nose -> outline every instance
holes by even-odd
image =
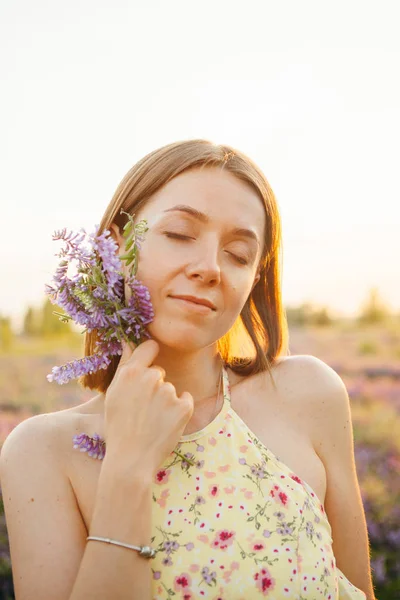
[[[192,256],[186,268],[186,273],[189,278],[194,279],[199,279],[210,285],[216,285],[220,282],[221,274],[218,258],[218,249],[217,244],[214,244],[209,241],[205,244],[197,246],[196,252]]]

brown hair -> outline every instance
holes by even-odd
[[[201,169],[207,167],[220,167],[229,171],[241,180],[248,183],[257,191],[265,207],[266,221],[264,247],[260,262],[260,279],[251,292],[234,326],[217,343],[218,350],[226,365],[240,375],[250,375],[271,369],[279,356],[288,354],[288,330],[286,314],[282,302],[279,258],[278,254],[282,247],[281,221],[274,193],[262,172],[246,155],[227,145],[217,145],[207,140],[196,139],[172,143],[151,152],[134,165],[123,178],[105,212],[100,224],[99,233],[109,228],[114,222],[121,230],[128,218],[120,212],[121,208],[129,214],[137,213],[153,194],[175,177],[190,169]],[[85,387],[105,393],[113,378],[121,357],[115,356],[107,369],[82,376],[79,383]],[[92,355],[95,349],[98,334],[94,331],[85,334],[85,356]]]

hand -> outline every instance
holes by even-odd
[[[163,368],[153,364],[159,352],[159,344],[154,340],[147,340],[134,348],[123,342],[123,352],[117,370],[105,396],[105,436],[107,447],[107,455],[111,455],[119,461],[123,458],[133,462],[143,461],[154,473],[172,451],[178,443],[187,423],[193,414],[194,404],[193,398],[189,392],[183,392],[179,398],[173,384],[164,380],[166,374]]]

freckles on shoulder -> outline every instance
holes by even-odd
[[[277,367],[273,369],[274,380],[277,386],[279,396],[286,401],[299,425],[308,432],[315,449],[333,424],[332,419],[342,420],[348,401],[348,397],[344,382],[336,371],[323,361],[312,355],[295,355],[284,357],[277,363]]]

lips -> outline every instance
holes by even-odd
[[[183,295],[173,295],[172,298],[180,299],[184,300],[209,307],[211,309],[214,311],[216,310],[216,306],[209,300],[205,298],[201,298],[193,296]]]

